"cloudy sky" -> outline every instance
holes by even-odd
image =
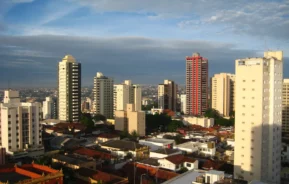
[[[234,60],[240,58],[262,56],[263,51],[280,49],[284,51],[284,77],[289,77],[289,0],[279,0],[273,1],[265,0],[145,0],[0,0],[0,88],[6,88],[9,80],[11,87],[55,87],[57,83],[57,63],[67,54],[72,54],[82,65],[82,82],[84,86],[93,84],[93,78],[98,70],[108,76],[113,77],[117,83],[125,79],[132,79],[134,83],[147,84],[155,84],[160,83],[165,79],[175,80],[180,84],[185,84],[185,57],[197,52],[209,59],[209,71],[211,77],[214,73],[225,72],[234,73]]]

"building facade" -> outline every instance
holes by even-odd
[[[234,110],[234,101],[235,101],[234,97],[235,75],[227,73],[219,73],[221,74],[216,74],[212,77],[211,84],[211,107],[214,109],[219,111],[220,115],[224,116],[225,117],[229,117],[230,115]]]
[[[181,107],[181,111],[182,113],[186,113],[186,94],[181,94],[180,97]]]
[[[168,80],[164,80],[164,84],[159,84],[158,87],[158,108],[163,109],[169,109],[173,111],[176,111],[177,107],[177,85],[174,81]]]
[[[143,136],[145,136],[145,126],[146,128],[145,119],[145,112],[143,111],[137,111],[133,108],[135,107],[134,104],[127,104],[127,108],[126,111],[115,111],[115,130],[126,131],[128,131],[129,133],[133,133],[131,132],[136,131],[138,135]]]
[[[81,104],[81,64],[76,62],[76,61],[73,56],[69,55],[66,55],[60,63],[59,61],[58,72],[58,113],[59,119],[64,121],[71,122],[77,122],[80,120]]]
[[[4,101],[1,105],[1,146],[6,148],[6,152],[10,153],[17,152],[20,150],[26,149],[29,147],[36,147],[42,145],[42,140],[40,120],[41,114],[41,104],[37,102],[31,103],[20,103],[19,91],[8,90],[4,92]]]
[[[282,138],[284,142],[289,143],[289,79],[284,79],[283,82],[282,100]]]
[[[280,183],[281,161],[281,149],[282,103],[283,59],[283,55],[282,51],[273,52],[269,51],[264,53],[264,57],[260,58],[253,58],[239,59],[235,61],[236,73],[236,104],[235,108],[236,112],[235,117],[235,136],[234,169],[234,174],[235,178],[242,178],[248,181],[257,180],[268,183]]]
[[[96,113],[104,115],[107,118],[113,118],[113,103],[114,99],[113,92],[113,79],[105,76],[100,72],[97,72],[96,76],[94,78],[94,108]]]
[[[46,97],[46,99],[47,100],[43,101],[42,109],[43,115],[43,119],[57,119],[57,99],[52,97]]]
[[[191,56],[187,56],[186,59],[186,107],[186,113],[184,114],[196,115],[200,115],[204,114],[208,107],[208,59],[207,59],[203,57],[198,53],[193,53],[193,55]]]

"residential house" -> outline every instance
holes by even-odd
[[[198,169],[198,160],[193,159],[185,156],[183,155],[175,155],[160,159],[157,161],[160,163],[160,167],[170,170],[175,171],[175,172],[180,170],[184,167],[188,169],[188,170],[197,169]]]
[[[103,162],[97,162],[93,159],[89,159],[87,158],[74,155],[64,155],[58,154],[52,158],[52,163],[59,163],[68,168],[70,168],[74,170],[78,169],[83,167],[84,168],[96,169],[96,165],[99,165]]]
[[[103,143],[111,140],[120,140],[120,136],[115,134],[105,133],[101,134],[100,134],[97,139],[99,143]]]
[[[172,139],[156,138],[146,138],[148,139],[139,140],[139,144],[145,145],[150,147],[150,150],[153,151],[164,148],[170,148],[170,149],[174,147],[175,143],[176,142]]]
[[[169,156],[182,154],[182,151],[175,149],[162,148],[154,151],[150,151],[150,158],[162,158],[169,157]]]
[[[211,157],[215,156],[216,151],[215,142],[206,142],[208,143],[195,142],[189,141],[191,142],[188,142],[181,144],[175,146],[176,149],[181,150],[187,153],[200,153],[205,155],[206,156],[211,156]]]

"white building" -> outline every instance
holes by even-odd
[[[1,146],[6,148],[6,153],[13,154],[22,150],[23,152],[29,148],[33,148],[42,147],[42,143],[41,126],[39,122],[40,120],[41,108],[41,104],[37,102],[33,103],[21,103],[20,100],[18,91],[9,90],[4,92],[4,98],[3,102],[0,107],[1,111]]]
[[[201,153],[206,155],[207,156],[211,156],[211,157],[215,156],[216,150],[215,143],[213,142],[202,143],[200,142],[194,142],[190,141],[182,144],[176,145],[174,148],[182,151],[188,153]]]
[[[282,118],[282,93],[283,71],[283,55],[282,51],[273,52],[269,51],[264,53],[264,57],[258,58],[249,58],[236,60],[236,80],[235,133],[234,178],[243,178],[248,181],[255,179],[263,182],[274,183],[280,183],[281,161],[281,140]]]
[[[105,116],[107,118],[113,118],[113,79],[109,78],[105,76],[100,72],[97,72],[96,76],[94,78],[94,102],[95,110],[96,114],[101,114]]]
[[[192,124],[201,126],[207,128],[214,126],[214,120],[213,118],[201,117],[188,116],[184,116],[183,119],[183,123],[186,124]]]
[[[164,80],[164,83],[158,85],[158,107],[161,109],[169,109],[173,111],[176,111],[177,101],[177,85],[174,81],[168,80]]]
[[[289,140],[289,79],[284,79],[283,82],[283,89],[282,96],[283,94],[282,101],[282,131],[283,139],[285,140]]]
[[[178,155],[174,155],[164,158],[159,159],[158,162],[159,163],[161,168],[167,169],[176,172],[182,169],[182,167],[189,169],[187,170],[198,169],[198,160],[193,159],[180,154]]]
[[[153,151],[164,148],[173,148],[175,144],[175,141],[171,139],[155,138],[149,138],[147,139],[139,140],[139,144],[148,146],[149,147],[151,151]]]
[[[122,111],[126,109],[126,105],[129,104],[134,104],[134,107],[135,111],[141,111],[142,96],[141,87],[138,85],[132,85],[132,84],[131,80],[125,80],[124,83],[114,85],[114,111]]]
[[[151,151],[150,152],[150,158],[163,158],[168,157],[174,155],[178,155],[182,154],[182,151],[175,149],[162,148],[157,150]]]
[[[76,61],[73,56],[69,55],[66,55],[60,63],[59,61],[58,72],[58,115],[60,120],[78,122],[80,118],[81,106],[81,64],[76,62]]]
[[[219,73],[221,74],[216,74],[212,77],[211,84],[211,98],[212,108],[218,110],[222,116],[226,117],[230,117],[230,113],[234,111],[234,104],[235,98],[234,100],[235,86],[235,75],[227,73]]]
[[[43,119],[52,119],[57,118],[57,104],[56,99],[55,99],[51,97],[46,97],[46,99],[47,100],[43,101],[42,109],[43,115]]]
[[[180,95],[181,107],[181,112],[186,113],[186,94],[182,94]]]

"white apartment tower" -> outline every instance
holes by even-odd
[[[95,110],[97,114],[101,114],[105,116],[107,118],[113,118],[113,108],[114,110],[113,103],[114,99],[113,94],[113,79],[109,78],[105,76],[100,72],[97,72],[96,76],[94,78],[94,102]]]
[[[186,113],[186,94],[182,94],[180,95],[181,107],[181,112]]]
[[[235,101],[234,97],[235,79],[235,75],[227,73],[219,73],[221,74],[216,74],[212,77],[211,84],[211,107],[214,109],[219,111],[221,115],[225,117],[229,117],[230,113],[234,111],[234,101]]]
[[[282,138],[287,141],[289,140],[289,79],[284,79],[283,84],[282,101]]]
[[[158,87],[158,108],[161,109],[169,109],[173,111],[176,111],[177,105],[177,85],[174,81],[168,80],[164,80],[164,84],[159,84]]]
[[[60,120],[72,122],[78,122],[80,118],[81,106],[81,64],[76,62],[76,61],[73,56],[69,55],[66,55],[60,63],[59,61],[58,72],[58,115]]]
[[[43,119],[57,119],[57,103],[55,98],[51,97],[46,97],[46,100],[44,101],[43,102],[42,110],[43,114]]]
[[[42,145],[41,129],[40,120],[41,108],[41,104],[37,102],[33,103],[21,103],[20,100],[18,91],[8,90],[4,92],[4,98],[3,102],[0,107],[1,117],[1,130],[0,134],[1,140],[0,142],[2,147],[5,147],[8,153],[13,153],[25,149],[29,147],[37,147]]]
[[[128,103],[129,104],[133,104],[134,106],[134,110],[137,111],[141,111],[141,101],[142,97],[141,88],[139,85],[132,85],[132,84],[131,80],[125,80],[124,83],[114,85],[114,111],[116,111],[125,110]]]
[[[236,77],[236,88],[235,121],[235,129],[234,174],[235,178],[242,178],[248,181],[257,180],[272,184],[280,184],[281,162],[281,144],[282,112],[282,95],[283,61],[283,51],[269,51],[264,53],[264,57],[260,58],[253,58],[239,59],[235,61]]]

